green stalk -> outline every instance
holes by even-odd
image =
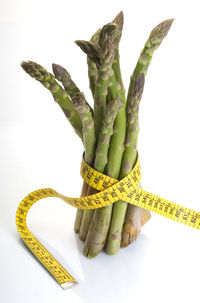
[[[96,63],[95,63],[89,59],[88,55],[87,57],[88,71],[88,76],[89,78],[90,88],[94,99],[95,93],[96,85],[98,77],[98,69]],[[99,41],[99,37],[101,29],[100,29],[95,32],[95,33],[92,37],[90,41],[91,42],[96,46],[98,45]]]
[[[114,59],[112,67],[114,66],[114,73],[112,68],[109,79],[110,84],[108,89],[107,101],[109,105],[110,100],[120,100],[121,107],[116,117],[114,124],[114,132],[111,139],[109,149],[108,157],[108,161],[107,165],[105,169],[105,173],[117,179],[120,169],[121,163],[121,159],[123,152],[123,145],[125,137],[126,120],[125,111],[125,95],[124,90],[120,89],[123,87],[121,78],[121,74],[119,64],[120,63],[115,61],[118,60],[118,57]],[[112,205],[111,205],[104,208],[96,210],[89,230],[87,239],[86,240],[88,243],[85,245],[84,254],[91,258],[97,255],[102,249],[105,243],[109,227],[112,211]],[[123,22],[123,13],[121,12],[118,16],[120,20],[119,24],[116,23],[118,29],[117,34],[113,40],[114,45],[116,50],[120,41]],[[110,166],[111,161],[114,158],[116,166]],[[120,80],[121,84],[117,82],[116,79]],[[116,70],[119,74],[115,75]],[[120,150],[119,145],[121,148]]]
[[[98,136],[101,125],[104,113],[106,104],[106,97],[108,85],[108,78],[114,56],[114,51],[113,42],[115,38],[116,30],[116,25],[109,23],[102,28],[102,30],[98,30],[93,36],[90,42],[79,40],[75,41],[80,48],[87,54],[88,61],[89,63],[88,67],[92,67],[95,72],[94,77],[89,81],[93,83],[94,106],[94,114],[96,134],[97,138]],[[85,240],[88,231],[93,215],[94,211],[89,210],[85,210],[82,219],[79,236],[81,240]],[[88,189],[88,195],[94,194],[96,191],[90,187]],[[98,102],[102,101],[101,104]]]
[[[99,135],[99,139],[95,155],[95,159],[94,166],[99,171],[103,172],[106,165],[108,161],[107,155],[109,146],[110,138],[113,133],[113,128],[114,120],[122,104],[120,99],[114,99],[116,100],[112,100],[107,104],[106,109],[105,117],[103,121],[101,131]]]
[[[98,143],[96,151],[95,156],[94,168],[100,172],[104,171],[107,161],[107,156],[109,145],[111,135],[112,137],[114,121],[118,111],[121,106],[121,101],[112,100],[107,104],[102,125],[101,131],[100,131]],[[86,239],[83,253],[89,258],[96,256],[101,250],[104,245],[105,241],[104,240],[107,234],[107,226],[109,226],[110,218],[111,213],[105,212],[106,208],[102,208],[94,211],[94,213],[89,229]],[[102,217],[102,213],[104,214]],[[101,218],[101,220],[98,219]]]
[[[72,101],[74,107],[78,113],[82,122],[83,128],[82,127],[83,138],[83,142],[85,149],[85,161],[90,165],[92,165],[94,159],[95,145],[96,140],[95,135],[94,121],[93,118],[92,114],[83,94],[83,93],[78,92],[73,96]]]
[[[114,120],[120,107],[120,101],[113,100],[111,101],[110,101],[106,107],[105,117],[103,121],[102,128],[101,133],[100,131],[99,137],[98,144],[96,149],[94,167],[97,171],[103,172],[107,162],[107,155],[109,146],[110,138],[113,132],[113,126]],[[86,239],[91,222],[94,214],[94,210],[85,210],[84,212],[80,230],[79,237],[80,239],[84,241]],[[88,195],[91,195],[96,193],[97,191],[91,187],[89,187],[88,191]],[[94,232],[89,232],[92,233],[91,239],[94,240]],[[90,236],[88,236],[87,241],[87,243],[90,243],[90,239],[89,241]],[[85,247],[85,251],[89,250]],[[102,229],[101,231],[101,235],[103,233]],[[87,244],[84,246],[87,247]],[[106,224],[102,224],[103,226]],[[91,229],[92,231],[92,226]]]
[[[139,128],[138,127],[138,115],[139,105],[142,95],[144,84],[144,74],[140,74],[134,81],[130,95],[129,102],[127,102],[127,123],[126,132],[125,149],[123,155],[121,168],[120,173],[120,179],[126,176],[131,170],[135,162],[137,154],[137,137]],[[119,201],[114,204],[112,218],[108,235],[106,247],[106,252],[110,254],[114,254],[118,252],[121,242],[121,232],[124,221],[125,213],[126,215],[127,204],[122,201]]]
[[[74,231],[77,233],[79,233],[84,212],[82,209],[77,209],[75,221],[74,226]],[[83,197],[87,196],[88,188],[88,184],[84,181],[82,186],[81,197]]]
[[[80,40],[75,41],[78,46],[86,53],[89,59],[97,65],[98,69],[98,77],[95,88],[94,97],[94,118],[95,122],[96,138],[98,139],[99,132],[101,128],[101,125],[105,110],[106,104],[106,99],[108,84],[109,75],[113,60],[114,56],[114,50],[112,42],[116,33],[117,28],[115,24],[110,23],[104,26],[99,34],[99,45],[96,45],[91,42]]]
[[[122,80],[121,71],[119,61],[119,43],[121,38],[123,27],[124,18],[123,16],[123,12],[120,12],[113,21],[118,26],[118,30],[115,42],[115,47],[114,58],[112,68],[114,74],[112,73],[110,78],[111,84],[109,88],[110,93],[114,97],[112,94],[118,95],[118,96],[122,101],[124,105],[120,110],[115,120],[113,137],[112,135],[108,156],[108,162],[106,168],[106,174],[114,178],[118,179],[121,165],[121,161],[124,149],[124,145],[126,126],[126,116],[125,109],[126,101],[125,92]]]
[[[128,94],[128,98],[134,81],[137,76],[143,73],[146,76],[147,71],[153,55],[155,50],[159,47],[163,40],[167,35],[170,28],[174,19],[169,19],[164,21],[157,26],[152,30],[148,39],[141,53],[134,71],[131,77],[131,79]]]
[[[110,79],[112,86],[109,87],[109,92],[110,90],[112,96],[112,91],[119,96],[123,103],[123,106],[116,117],[114,127],[114,132],[110,144],[108,156],[108,162],[105,171],[106,174],[114,178],[118,179],[120,171],[122,156],[123,156],[126,127],[126,116],[125,107],[126,103],[125,92],[123,84],[121,75],[121,71],[119,61],[119,49],[118,49],[122,31],[123,27],[123,12],[117,15],[113,22],[116,22],[118,26],[118,38],[115,45],[115,57],[113,63],[112,68],[114,72]],[[111,206],[106,207],[104,211],[111,216],[113,207],[113,205],[109,205]],[[110,222],[109,220],[107,227],[107,233],[109,228]],[[105,244],[107,234],[104,240]],[[104,214],[102,211],[102,217]],[[101,220],[101,215],[100,218]]]
[[[76,44],[81,47],[81,49],[85,52],[90,54],[87,55],[88,73],[90,87],[93,97],[94,97],[97,79],[98,77],[98,70],[97,65],[99,66],[100,59],[98,54],[98,58],[99,59],[93,60],[91,60],[92,55],[92,53],[94,58],[96,54],[97,53],[93,54],[93,50],[93,49],[90,44],[86,48],[87,42],[83,41],[76,41]],[[77,213],[75,223],[75,228],[76,232],[79,232],[79,238],[84,241],[85,241],[88,230],[93,216],[94,210],[84,210],[77,209]],[[91,37],[90,41],[92,45],[97,46],[99,38],[100,30],[96,30],[98,31]],[[95,191],[92,187],[88,186],[87,189],[87,195],[91,195],[95,193]]]
[[[79,236],[80,240],[85,241],[90,225],[94,214],[94,210],[84,210],[82,219],[79,232]],[[88,185],[87,196],[88,196],[96,193],[97,191],[91,187],[89,186]]]
[[[81,219],[79,238],[84,241],[85,241],[89,228],[94,212],[94,210],[87,210],[81,211],[83,210],[77,210],[77,215],[79,218],[79,223]],[[95,94],[96,85],[98,77],[98,69],[97,65],[99,66],[100,58],[98,64],[97,64],[93,61],[87,55],[88,72],[89,82],[89,86],[91,90],[93,98],[94,98]],[[90,40],[90,42],[96,46],[98,45],[99,37],[101,29],[100,29],[95,32],[95,33]],[[88,189],[87,195],[91,195],[96,193],[95,189],[89,186]],[[83,214],[78,215],[79,211],[83,212],[81,213]],[[77,45],[81,46],[80,41]],[[77,225],[76,220],[75,223]]]
[[[80,238],[81,240],[85,240],[87,235],[88,230],[93,217],[94,211],[92,210],[84,210],[83,220],[81,225],[82,229],[83,232],[81,233]],[[112,86],[108,88],[109,98],[107,94],[107,96],[106,101],[107,99],[107,103],[112,102],[115,100],[119,99],[116,95],[116,80],[113,71],[109,79],[111,82],[112,80]],[[97,159],[96,161],[100,162],[99,165],[97,163],[97,167],[99,167],[104,166],[104,164],[105,160],[107,164],[107,158],[103,159],[102,157],[97,157]],[[94,189],[90,187],[89,187],[88,191],[88,195],[91,195],[96,193],[97,191]],[[108,206],[108,210],[107,208],[103,211],[108,211],[109,207]],[[103,155],[102,151],[100,149],[100,153]],[[107,151],[106,153],[106,157],[107,157]],[[101,137],[101,132],[100,135]]]
[[[53,71],[55,76],[57,80],[61,81],[65,89],[70,97],[71,97],[72,99],[75,94],[80,93],[80,90],[75,83],[71,78],[71,76],[67,70],[60,65],[56,64],[52,64]],[[85,101],[85,102],[90,109],[90,111],[92,114],[93,116],[93,110],[86,100]]]
[[[71,76],[67,70],[60,65],[56,64],[52,64],[52,66],[53,72],[57,80],[61,81],[65,89],[70,97],[72,98],[76,93],[80,92],[80,90],[71,78]]]
[[[114,49],[112,41],[114,34],[115,36],[116,28],[117,30],[116,25],[112,24],[108,24],[103,27],[100,33],[99,41],[100,47],[100,64],[99,68],[98,79],[96,85],[95,93],[94,98],[94,114],[96,134],[97,140],[99,135],[99,131],[101,128],[102,121],[105,113],[106,103],[106,98],[109,81],[110,73],[114,57]]]
[[[21,66],[30,76],[34,78],[46,87],[52,94],[54,98],[54,99],[59,105],[63,111],[65,115],[73,127],[75,131],[82,140],[82,123],[78,114],[75,109],[74,109],[70,99],[69,98],[67,93],[56,81],[54,76],[48,72],[40,65],[34,62],[30,61],[26,62],[22,62]]]
[[[94,122],[92,114],[88,105],[82,93],[78,92],[73,96],[72,101],[73,104],[75,109],[76,109],[80,116],[83,126],[83,142],[85,149],[85,161],[90,165],[92,165],[94,160],[95,144],[96,140],[95,137],[95,133]],[[90,215],[89,211],[85,212],[85,211],[78,210],[76,216],[74,228],[77,233],[79,232],[79,236],[81,240],[85,238],[85,228],[86,226],[85,221],[88,213]],[[85,197],[87,194],[88,187],[84,181],[82,193]]]
[[[154,28],[150,34],[150,36],[146,43],[144,48],[141,53],[140,57],[137,64],[132,76],[131,77],[130,88],[136,76],[142,73],[146,74],[147,70],[152,58],[154,51],[159,47],[163,40],[166,36],[171,26],[174,19],[170,19],[164,21]],[[125,219],[125,223],[123,228],[121,246],[126,246],[130,243],[136,239],[140,231],[141,225],[148,221],[151,215],[149,211],[144,211],[135,207],[128,205],[128,207]],[[140,221],[140,225],[135,223]]]
[[[159,46],[164,38],[167,34],[171,26],[173,19],[171,19],[163,22],[153,29],[141,53],[135,69],[131,77],[127,100],[127,109],[129,117],[126,133],[125,151],[124,152],[121,171],[120,174],[120,178],[123,178],[132,168],[136,160],[137,152],[137,140],[139,128],[138,127],[138,110],[139,102],[134,103],[136,107],[132,109],[132,116],[135,121],[133,125],[133,129],[131,133],[132,128],[131,124],[131,111],[130,104],[133,103],[133,98],[135,93],[138,93],[133,91],[136,88],[138,79],[144,75],[146,75],[148,67],[150,63],[154,52]],[[114,204],[113,214],[108,237],[106,251],[110,254],[116,254],[120,248],[121,238],[121,233],[127,208],[127,204],[122,201],[119,201]],[[135,213],[136,207],[129,205],[128,208],[126,223],[124,227],[123,246],[125,246],[125,239],[133,239],[134,236],[127,237],[126,232],[136,230],[130,227],[130,220],[134,218],[130,216]],[[144,216],[146,218],[150,218],[150,213],[145,211]],[[144,212],[142,211],[137,211],[138,215]]]
[[[80,93],[80,90],[71,78],[71,77],[67,70],[62,67],[62,66],[56,64],[52,64],[54,74],[57,79],[57,80],[61,81],[65,89],[71,98],[73,98],[78,93]],[[80,230],[79,238],[83,239],[86,237],[84,236],[85,230],[85,224],[81,224],[83,219],[83,223],[84,223],[87,215],[83,215],[85,211],[88,215],[90,213],[89,209],[84,211],[80,209],[77,209],[74,227],[75,233],[79,233]],[[94,147],[93,146],[94,142],[93,138],[94,134],[92,134],[92,138],[89,131],[87,132],[84,130],[83,134],[86,133],[86,136],[89,136],[87,140],[87,138],[83,138],[85,150],[86,152],[85,151],[86,158],[88,153],[92,156],[91,152],[95,152],[89,150]],[[87,196],[88,186],[85,182],[84,180],[82,189],[81,196]],[[93,110],[90,106],[86,101],[84,98],[84,103],[86,103],[88,108],[90,109],[90,112],[88,112],[90,115],[89,119],[91,119],[91,112],[93,115]],[[83,123],[83,127],[84,128],[87,128],[85,127],[84,127],[85,123],[87,125],[85,122],[85,118],[79,113],[81,119]],[[86,122],[88,118],[86,114]],[[92,62],[92,64],[94,64],[95,65],[96,64]],[[81,110],[77,110],[78,112]],[[87,162],[91,162],[89,161],[87,160]]]

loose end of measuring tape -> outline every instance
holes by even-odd
[[[78,284],[78,281],[74,280],[75,281],[66,282],[62,284],[59,285],[64,289],[68,289],[77,284]]]

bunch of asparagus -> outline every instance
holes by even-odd
[[[21,63],[22,67],[29,75],[37,80],[51,92],[55,101],[59,104],[65,115],[82,141],[85,149],[85,161],[96,170],[116,179],[120,179],[126,176],[132,169],[135,164],[137,156],[137,144],[139,127],[138,120],[139,106],[143,91],[146,74],[154,52],[158,48],[170,29],[173,19],[166,20],[153,29],[139,57],[138,61],[131,77],[127,97],[123,85],[119,60],[119,43],[121,38],[123,26],[123,12],[120,12],[113,21],[105,25],[95,33],[89,41],[80,40],[74,41],[87,56],[88,72],[90,87],[94,101],[94,110],[87,102],[84,95],[73,81],[68,71],[58,64],[52,64],[54,76],[40,65],[31,61]],[[85,241],[83,253],[89,258],[96,257],[104,247],[108,254],[116,254],[120,248],[128,245],[137,239],[142,227],[151,217],[150,212],[136,206],[129,205],[121,200],[109,206],[94,210],[77,210],[74,229],[78,233],[81,240]],[[87,196],[96,193],[95,189],[83,182],[81,196]]]

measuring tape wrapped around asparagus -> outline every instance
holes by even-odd
[[[81,175],[83,179],[81,198],[70,198],[60,194],[52,188],[46,188],[34,191],[23,199],[17,210],[16,219],[17,227],[22,238],[31,251],[55,278],[64,289],[78,283],[31,233],[26,224],[26,215],[33,204],[43,198],[56,197],[77,208],[74,230],[85,243],[83,254],[89,258],[97,256],[104,247],[108,254],[116,254],[120,248],[128,245],[137,239],[142,227],[151,217],[150,210],[168,218],[195,228],[200,229],[200,213],[181,206],[143,190],[140,183],[141,174],[137,146],[139,127],[138,123],[139,107],[144,87],[145,77],[154,52],[158,48],[170,29],[173,19],[166,20],[153,29],[139,57],[138,61],[131,77],[127,97],[123,85],[119,61],[119,43],[121,38],[123,25],[123,15],[121,11],[113,21],[98,29],[89,41],[77,40],[76,44],[87,54],[88,72],[90,87],[94,101],[94,107],[90,106],[85,97],[73,80],[67,70],[58,64],[53,64],[53,75],[40,65],[32,61],[22,62],[22,67],[29,75],[37,80],[52,93],[54,99],[59,105],[84,145],[84,154],[81,167]]]
[[[52,94],[55,100],[60,106],[69,121],[83,142],[85,153],[85,161],[96,170],[115,179],[122,179],[129,173],[136,163],[138,128],[138,112],[143,90],[145,77],[154,52],[159,46],[169,30],[174,19],[166,20],[153,29],[141,53],[135,69],[131,77],[128,93],[126,97],[121,74],[119,60],[119,43],[121,38],[123,25],[123,15],[121,11],[113,21],[105,25],[94,34],[90,41],[76,40],[76,44],[87,54],[88,72],[90,86],[94,102],[94,109],[88,104],[83,94],[74,82],[66,69],[59,65],[53,64],[54,76],[38,64],[30,61],[22,63],[23,69],[31,76],[43,84]],[[98,210],[82,210],[78,209],[75,222],[75,232],[79,234],[81,240],[85,241],[84,254],[88,257],[94,257],[105,247],[107,253],[116,254],[121,246],[126,246],[135,240],[139,234],[142,226],[151,216],[149,211],[133,205],[129,205],[122,200]],[[88,196],[98,191],[84,181],[81,196]]]
[[[82,160],[81,173],[83,180],[81,198],[70,198],[62,195],[50,188],[36,190],[24,198],[17,209],[16,220],[17,227],[22,238],[28,247],[55,278],[64,289],[78,283],[31,233],[26,224],[26,217],[29,210],[34,203],[43,198],[50,197],[57,197],[77,208],[74,230],[85,243],[83,254],[89,258],[97,256],[104,247],[108,254],[116,254],[120,248],[128,245],[137,239],[142,227],[151,217],[150,210],[168,218],[195,228],[200,229],[200,213],[186,208],[147,192],[141,188],[140,181],[141,174],[137,146],[139,127],[138,123],[139,107],[144,87],[145,77],[154,52],[158,48],[170,29],[173,19],[166,20],[153,29],[139,57],[138,61],[131,77],[127,97],[123,85],[119,61],[119,43],[121,38],[123,25],[123,14],[121,11],[114,20],[95,32],[90,41],[77,40],[76,44],[87,54],[88,72],[90,87],[95,105],[91,107],[78,87],[74,82],[66,69],[59,65],[53,64],[53,75],[40,65],[32,61],[22,62],[22,67],[29,75],[37,80],[52,93],[54,99],[59,105],[84,145],[84,156]]]

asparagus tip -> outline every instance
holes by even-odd
[[[118,33],[118,25],[116,23],[110,22],[112,23],[109,23],[103,26],[102,30],[101,30],[99,38],[99,42],[101,46],[102,47],[105,41],[107,36],[109,36],[113,42],[115,40]]]
[[[27,74],[28,73],[31,77],[38,79],[39,80],[41,76],[41,72],[44,70],[40,65],[35,62],[31,61],[23,61],[21,64],[21,66]]]
[[[26,71],[30,68],[32,68],[32,61],[22,61],[21,63],[21,67]]]
[[[92,43],[88,41],[82,40],[75,40],[75,43],[80,47],[83,52],[87,54],[91,61],[92,61],[99,66],[100,62],[99,51],[98,47]]]
[[[48,89],[53,93],[58,90],[58,85],[55,81],[55,77],[50,73],[42,66],[35,62],[31,61],[23,61],[21,64],[22,68],[24,69],[26,73],[28,73],[31,77],[40,82]]]
[[[66,76],[66,74],[69,78],[70,76],[66,69],[60,65],[53,63],[52,65],[52,69],[54,74],[56,78],[60,81],[62,80],[63,76]]]
[[[123,11],[120,11],[115,18],[114,17],[113,23],[116,23],[118,25],[121,30],[122,30],[123,25],[124,21],[124,15]]]
[[[76,40],[74,41],[80,48],[82,44],[84,44],[85,41],[83,40]]]
[[[173,18],[165,20],[159,24],[152,30],[150,35],[150,39],[153,44],[156,44],[161,43],[164,38],[165,38],[169,31],[174,20]]]

